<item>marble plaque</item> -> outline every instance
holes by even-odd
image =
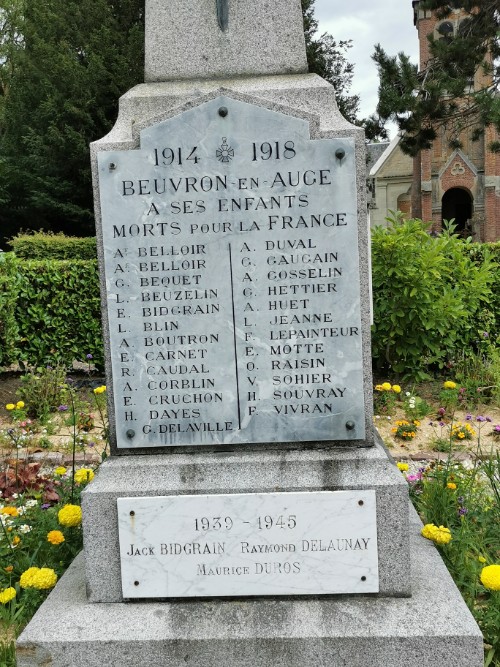
[[[118,514],[123,598],[153,598],[223,596],[350,594],[379,592],[375,492],[371,490],[355,491],[245,494],[118,498]]]
[[[105,151],[98,154],[100,193],[117,442],[117,448],[334,440],[360,440],[364,438],[364,410],[354,143],[350,138],[310,140],[309,122],[222,96],[142,131],[140,149],[127,151]]]

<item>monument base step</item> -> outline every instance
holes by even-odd
[[[479,667],[483,665],[482,636],[433,544],[420,537],[420,522],[412,511],[411,532],[412,598],[348,597],[186,600],[165,602],[115,603],[89,603],[86,597],[83,554],[77,558],[18,639],[17,667],[131,667],[146,665],[161,667],[323,667],[407,667]]]

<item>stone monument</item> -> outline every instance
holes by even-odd
[[[121,97],[118,121],[110,134],[92,146],[112,453],[83,495],[84,555],[77,558],[18,641],[18,665],[84,666],[151,664],[213,667],[339,665],[378,667],[407,664],[468,667],[483,664],[481,635],[433,547],[419,537],[418,518],[410,513],[406,482],[386,453],[372,425],[368,232],[366,218],[363,132],[340,117],[331,85],[307,72],[300,0],[258,0],[146,0],[146,81]]]

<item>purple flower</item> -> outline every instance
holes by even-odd
[[[95,447],[95,442],[89,442],[88,445],[88,447],[93,448],[91,447]]]
[[[89,353],[89,354],[86,355],[86,358],[89,360],[93,359],[93,355]]]
[[[444,427],[445,425],[445,423],[443,422],[439,422],[439,424],[437,424],[441,427]]]
[[[487,419],[483,416],[477,416],[476,419],[477,422],[485,422],[486,420]]]
[[[51,504],[49,503],[45,503],[41,505],[41,509],[44,510],[46,510],[50,508],[51,506]]]
[[[493,428],[494,432],[496,433],[500,433],[500,423],[499,425],[495,425]]]
[[[442,407],[438,409],[437,413],[442,416],[444,416],[446,412],[445,408],[442,408]]]
[[[471,414],[467,414],[465,418],[466,421],[472,421],[472,416]]]
[[[462,507],[458,510],[458,514],[461,516],[464,516],[468,512],[467,508],[463,507]]]
[[[489,337],[489,336],[488,332],[484,331],[482,334],[485,339]]]
[[[428,425],[430,426],[434,426],[434,424],[431,420],[431,423],[430,421]]]
[[[59,405],[57,409],[62,412],[68,410],[68,405]]]
[[[491,423],[492,421],[492,419],[488,416],[486,416],[486,421]]]
[[[421,480],[422,479],[422,475],[419,473],[415,473],[417,474],[411,474],[406,476],[407,481],[410,482],[416,482]]]

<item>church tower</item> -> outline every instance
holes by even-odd
[[[493,128],[486,128],[478,141],[472,141],[473,127],[464,130],[460,137],[462,148],[456,149],[449,147],[449,137],[445,128],[441,128],[431,148],[423,151],[414,159],[414,178],[412,198],[412,214],[427,221],[433,220],[433,229],[440,230],[443,220],[455,219],[457,231],[471,236],[478,241],[494,241],[500,239],[500,155],[492,152],[488,147],[499,136]],[[414,23],[418,32],[420,60],[419,65],[420,72],[425,69],[430,57],[428,35],[433,34],[436,39],[453,37],[468,14],[459,6],[459,2],[451,3],[450,14],[443,19],[438,19],[434,12],[422,9],[420,0],[413,0]],[[488,84],[484,71],[478,70],[469,84],[477,90]]]

